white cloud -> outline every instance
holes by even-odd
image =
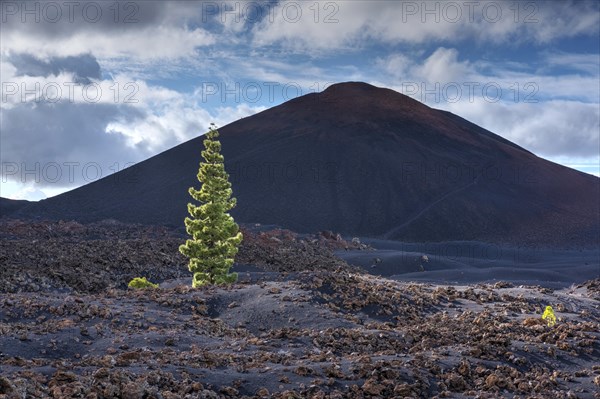
[[[476,43],[523,43],[527,42],[546,43],[562,37],[573,37],[579,35],[597,35],[600,18],[597,5],[593,2],[507,2],[489,1],[467,2],[400,2],[376,1],[363,1],[331,2],[326,1],[306,2],[282,1],[272,10],[272,18],[266,18],[253,29],[255,45],[262,46],[280,43],[289,48],[314,54],[325,54],[329,51],[360,49],[364,43],[373,40],[386,44],[409,43],[470,41]]]
[[[184,28],[159,26],[121,33],[100,33],[93,31],[86,31],[74,32],[71,36],[58,39],[30,34],[19,31],[9,31],[3,34],[2,50],[9,52],[17,52],[26,49],[30,52],[41,57],[64,56],[73,56],[85,53],[92,53],[99,58],[117,58],[121,57],[145,60],[160,58],[170,59],[189,56],[193,55],[196,47],[211,45],[215,42],[214,36],[201,29],[188,30]]]
[[[528,104],[504,102],[490,103],[478,98],[474,103],[462,102],[451,104],[443,104],[440,108],[446,109],[514,142],[540,156],[554,158],[572,159],[578,157],[589,161],[597,157],[600,146],[600,111],[598,105],[572,101],[555,100],[536,104]]]
[[[460,80],[469,81],[472,75],[476,73],[474,67],[467,61],[458,61],[459,52],[456,49],[440,47],[427,57],[421,63],[417,61],[419,55],[412,53],[410,55],[394,53],[385,58],[380,58],[375,61],[375,65],[396,80],[396,83],[407,82],[423,82],[434,83],[438,82],[443,84]]]
[[[37,201],[51,196],[56,195],[68,190],[65,189],[59,190],[49,190],[47,189],[41,190],[32,183],[21,184],[9,180],[3,179],[1,185],[0,195],[5,198],[17,200],[25,199],[31,201]]]
[[[598,92],[599,66],[598,54],[565,53],[551,48],[528,59],[545,63],[534,71],[530,63],[461,58],[462,46],[484,48],[490,43],[505,52],[524,43],[547,44],[562,38],[598,35],[600,20],[597,3],[589,1],[543,2],[477,1],[471,18],[465,2],[328,1],[260,3],[270,12],[254,27],[243,17],[236,21],[235,13],[256,2],[227,0],[220,2],[138,2],[137,23],[123,24],[124,8],[116,24],[112,19],[111,2],[101,3],[105,17],[96,24],[86,21],[22,24],[18,15],[0,26],[2,38],[0,68],[3,97],[16,83],[18,91],[0,103],[3,114],[2,155],[27,162],[98,161],[106,169],[113,163],[136,162],[202,133],[212,121],[221,126],[279,103],[281,97],[251,103],[247,100],[199,102],[201,82],[212,81],[231,88],[237,82],[274,83],[299,85],[304,93],[323,90],[329,83],[352,80],[363,81],[403,91],[402,82],[424,84],[427,89],[452,83],[478,82],[472,101],[464,90],[457,103],[415,94],[416,98],[436,108],[445,108],[512,140],[537,153],[572,164],[576,155],[581,163],[589,162],[598,148]],[[39,58],[88,54],[103,71],[90,79],[103,94],[94,102],[85,97],[95,93],[75,86],[72,100],[66,101],[70,85],[77,77],[70,69],[44,76],[21,76],[6,56],[24,52]],[[68,186],[48,185],[22,186],[21,196],[58,192],[83,182],[79,181]],[[480,87],[487,83],[500,86],[503,96],[498,102],[484,101]],[[52,96],[55,85],[63,90],[59,102],[32,101],[44,94]],[[30,90],[38,84],[40,89],[21,98],[23,85]],[[218,12],[208,17],[205,13],[209,4],[217,5]],[[462,16],[453,22],[453,4],[458,4]],[[502,18],[492,23],[495,7],[501,6]],[[382,48],[390,51],[388,56],[371,60]],[[224,7],[234,7],[234,14],[223,13]],[[432,45],[436,50],[423,54]],[[40,146],[41,137],[47,145]]]
[[[264,107],[252,107],[245,104],[240,104],[235,107],[222,107],[212,112],[200,107],[194,103],[193,99],[187,98],[187,100],[182,97],[159,109],[148,109],[145,116],[134,121],[113,121],[108,124],[106,130],[111,133],[125,136],[136,146],[143,145],[151,153],[156,153],[167,149],[182,142],[189,140],[207,131],[210,123],[214,123],[218,126],[223,126],[239,119],[264,110]]]
[[[2,6],[2,50],[4,54],[26,52],[42,58],[61,56],[74,56],[89,53],[100,59],[123,58],[133,60],[172,59],[193,56],[196,48],[215,43],[215,36],[199,24],[191,28],[187,23],[190,19],[195,20],[199,15],[201,8],[192,3],[156,2],[129,2],[125,3],[89,1],[84,0],[79,2],[54,2],[48,3],[33,1],[16,2]],[[25,10],[33,11],[28,14]]]
[[[153,85],[125,74],[116,74],[112,79],[94,80],[92,85],[73,85],[76,76],[68,72],[45,76],[16,76],[16,69],[9,63],[3,61],[0,66],[3,74],[2,97],[2,143],[0,156],[3,162],[2,179],[20,187],[8,190],[12,198],[38,199],[46,193],[55,194],[107,175],[205,132],[212,121],[221,126],[264,109],[261,105],[255,107],[242,103],[232,107],[206,108],[196,96]]]
[[[438,48],[431,56],[427,58],[423,64],[419,75],[433,82],[440,82],[447,81],[451,82],[460,79],[468,79],[471,72],[471,68],[466,61],[460,62],[458,60],[458,51],[454,49]]]
[[[541,156],[553,158],[564,157],[567,163],[575,156],[589,161],[597,156],[600,148],[600,121],[599,92],[589,89],[598,85],[599,71],[590,68],[591,75],[583,74],[549,75],[515,72],[511,67],[500,64],[496,65],[460,60],[457,49],[439,48],[420,62],[403,54],[391,54],[385,58],[377,60],[375,64],[382,73],[379,78],[386,86],[391,87],[433,107],[448,110],[508,139]],[[586,55],[561,53],[553,58],[557,64],[580,59],[588,61],[588,65],[593,64],[593,58]],[[454,87],[459,87],[458,97]]]
[[[596,77],[600,72],[600,54],[590,54],[558,52],[554,51],[555,52],[547,52],[543,55],[547,65],[552,66],[565,67],[579,71]]]
[[[433,90],[438,84],[442,93],[437,103],[446,102],[451,95],[444,96],[444,86],[459,85],[462,91],[461,100],[472,94],[480,97],[488,92],[490,97],[496,97],[495,92],[498,87],[500,100],[516,102],[535,103],[555,99],[563,99],[597,104],[600,100],[600,93],[596,90],[590,90],[591,87],[597,87],[600,76],[600,69],[593,69],[593,58],[585,54],[563,53],[555,61],[565,63],[569,60],[587,59],[590,73],[552,74],[545,74],[541,71],[522,72],[509,62],[493,64],[478,61],[460,60],[457,49],[440,47],[421,61],[413,54],[408,55],[395,53],[375,61],[376,68],[381,72],[386,85],[406,94],[410,94],[412,90],[405,90],[406,87],[419,87],[419,91],[412,96],[423,102],[431,101],[433,96],[425,95],[427,90]]]
[[[547,43],[559,37],[573,37],[583,34],[598,37],[600,30],[600,14],[597,2],[593,1],[573,1],[547,2],[536,2],[534,12],[531,18],[540,21],[529,24],[528,29],[529,33],[540,43]]]
[[[62,72],[57,75],[51,74],[47,76],[16,76],[16,70],[9,62],[1,62],[2,82],[0,88],[0,109],[9,109],[19,104],[52,103],[64,102],[72,104],[121,104],[136,108],[160,105],[180,97],[180,93],[160,86],[150,86],[143,80],[138,79],[126,74],[114,74],[111,79],[90,79],[91,84],[83,84],[78,81],[78,77],[72,72]]]

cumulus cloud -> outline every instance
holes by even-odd
[[[511,65],[492,65],[461,59],[458,50],[440,47],[420,61],[415,55],[392,54],[375,62],[381,73],[379,79],[389,86],[433,107],[448,110],[506,138],[541,156],[553,158],[576,157],[586,159],[597,157],[600,146],[600,110],[598,106],[600,94],[589,88],[598,86],[599,72],[595,58],[587,54],[563,53],[546,55],[555,65],[563,65],[569,61],[578,60],[586,61],[582,66],[588,73],[568,74],[542,74],[515,70]]]
[[[1,159],[2,159],[2,182],[10,181],[22,184],[26,194],[56,188],[72,188],[106,176],[205,132],[211,122],[221,126],[264,109],[263,107],[250,107],[242,103],[236,107],[223,107],[214,112],[209,112],[196,105],[184,105],[185,101],[180,99],[169,106],[159,109],[112,104],[26,103],[3,111]]]
[[[51,196],[45,191],[35,187],[33,183],[17,183],[2,176],[0,197],[6,197],[6,193],[10,193],[10,198],[18,200],[20,199],[24,199],[32,201],[37,201]],[[55,196],[67,190],[63,189],[57,190],[53,190],[53,194],[56,192]]]
[[[10,31],[4,35],[4,39],[10,44],[2,47],[9,51],[18,51],[25,48],[45,57],[60,56],[58,57],[73,56],[91,52],[99,58],[115,58],[122,57],[143,60],[158,58],[175,58],[192,56],[196,47],[212,44],[216,41],[212,35],[199,28],[192,30],[171,27],[157,26],[135,31],[129,31],[118,34],[112,32],[104,34],[98,34],[92,31],[75,32],[68,37],[61,38],[57,41],[44,36],[39,37],[32,34],[24,35],[18,32]]]
[[[574,71],[594,76],[600,73],[600,54],[580,53],[572,53],[553,51],[547,51],[542,54],[548,69],[554,67],[567,68]]]
[[[581,101],[596,104],[600,102],[600,93],[596,90],[589,90],[597,85],[600,74],[597,55],[570,53],[560,53],[560,55],[549,55],[542,57],[550,59],[546,65],[566,66],[571,61],[579,60],[583,62],[573,67],[578,69],[577,73],[549,71],[523,67],[509,62],[492,63],[462,59],[457,49],[440,47],[424,57],[411,53],[405,54],[393,53],[386,57],[377,59],[375,63],[376,68],[382,73],[380,79],[384,84],[424,102],[445,103],[455,96],[455,88],[459,87],[459,100],[469,100],[473,97],[486,97],[505,101],[534,103],[557,99]],[[440,95],[428,95],[428,90]]]
[[[291,90],[292,96],[323,90],[330,83],[352,80],[365,81],[404,92],[434,107],[447,109],[514,141],[539,154],[557,159],[576,157],[585,163],[598,150],[598,90],[599,66],[598,54],[564,52],[550,46],[531,58],[535,63],[477,58],[465,46],[485,49],[490,45],[502,51],[523,47],[534,48],[566,38],[599,36],[600,14],[597,1],[535,2],[392,2],[388,1],[308,2],[289,1],[149,2],[83,2],[0,2],[1,60],[2,159],[29,168],[63,162],[97,162],[104,175],[115,171],[111,166],[137,162],[202,133],[211,121],[221,126],[291,98],[281,88],[287,84],[300,86],[300,91]],[[36,198],[87,182],[79,169],[77,181],[38,182],[22,181],[20,171],[3,170],[3,177],[17,195]],[[254,102],[244,96],[233,101],[214,96],[212,101],[201,101],[203,83],[217,83],[221,91],[250,82],[262,87],[261,101]],[[491,83],[500,87],[503,97],[492,102],[482,96],[482,86]],[[449,101],[441,89],[450,82],[464,89],[456,101]],[[276,97],[267,96],[267,84],[278,83]],[[418,92],[406,92],[405,82],[417,83]],[[437,89],[441,96],[423,96],[423,89]],[[479,83],[470,97],[465,82]],[[70,166],[62,166],[65,177]]]
[[[507,2],[489,1],[467,2],[395,2],[374,0],[369,1],[327,2],[298,2],[284,1],[277,3],[269,16],[253,27],[255,45],[282,44],[297,51],[317,53],[329,50],[360,48],[362,43],[372,39],[387,44],[405,43],[446,42],[469,41],[481,44],[526,42],[547,43],[560,38],[581,35],[597,36],[600,23],[600,15],[597,2],[587,1],[543,2]]]
[[[474,71],[474,67],[467,61],[458,61],[459,53],[456,49],[440,47],[422,61],[420,64],[417,57],[410,57],[400,54],[393,54],[386,60],[378,60],[378,64],[395,77],[400,79],[405,78],[424,80],[428,82],[453,82],[461,79],[468,80]]]
[[[600,110],[597,104],[592,104],[575,101],[551,100],[543,103],[531,104],[504,102],[489,103],[480,97],[471,103],[467,102],[440,104],[440,108],[446,109],[471,121],[514,142],[540,156],[555,159],[577,158],[591,160],[595,160],[599,156],[600,140],[598,133],[600,129]]]
[[[24,1],[24,2],[2,2],[2,48],[5,54],[20,53],[25,49],[40,58],[77,56],[83,54],[90,53],[99,58],[116,58],[121,57],[144,60],[159,58],[173,59],[193,55],[195,48],[212,44],[215,40],[214,36],[201,26],[190,27],[186,24],[188,17],[186,11],[198,13],[198,6],[193,4],[166,2],[102,2],[92,1],[70,2],[54,2]]]
[[[84,75],[98,75],[93,67],[90,71],[85,64],[78,68],[60,58],[51,57],[45,60],[24,56],[16,60],[17,67],[8,61],[0,64],[3,79],[0,108],[2,112],[1,147],[3,194],[16,198],[38,199],[45,193],[56,194],[111,174],[205,132],[210,123],[214,122],[221,126],[264,109],[260,106],[253,107],[245,104],[208,110],[199,100],[196,92],[186,94],[122,74],[115,75],[110,79],[90,79],[89,85],[76,81]]]
[[[140,114],[131,107],[103,104],[88,104],[48,103],[23,103],[10,109],[3,110],[1,159],[2,163],[3,180],[9,179],[17,182],[35,184],[37,188],[47,186],[67,186],[80,185],[111,173],[111,165],[123,165],[143,159],[149,153],[143,148],[127,146],[126,138],[121,135],[106,134],[107,123],[111,120],[131,120]]]
[[[74,74],[76,82],[86,84],[92,83],[90,79],[101,79],[101,69],[95,57],[90,54],[85,54],[78,56],[60,57],[56,57],[46,60],[40,59],[31,54],[23,53],[17,54],[12,54],[8,59],[11,64],[16,68],[15,75],[20,76],[24,75],[29,76],[40,76],[47,77],[50,75],[58,75],[62,72],[70,72]]]
[[[159,110],[155,109],[132,122],[125,120],[115,120],[107,125],[107,131],[126,137],[137,146],[143,145],[151,154],[163,151],[206,132],[211,122],[219,126],[223,126],[238,119],[248,116],[266,109],[262,107],[251,107],[245,104],[240,104],[235,107],[221,107],[214,112],[210,112],[191,101],[185,101],[182,97]]]
[[[534,37],[539,43],[547,43],[557,38],[564,37],[573,37],[584,34],[594,37],[598,37],[600,30],[600,6],[598,2],[594,1],[572,1],[553,2],[536,2],[532,18],[532,22],[528,27],[528,33]]]

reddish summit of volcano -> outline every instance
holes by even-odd
[[[350,235],[417,241],[472,240],[566,246],[597,244],[599,228],[599,179],[540,158],[511,142],[456,115],[431,108],[400,93],[359,82],[334,84],[322,92],[305,95],[255,115],[239,120],[220,129],[223,151],[239,205],[232,212],[238,222],[273,224],[301,232],[331,230]],[[128,222],[182,225],[189,199],[187,188],[194,185],[203,142],[200,136],[118,173],[59,196],[23,207],[11,215],[22,217],[44,217],[88,221],[112,218]]]

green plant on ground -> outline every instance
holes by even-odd
[[[190,186],[189,193],[200,205],[188,203],[188,212],[191,217],[185,217],[186,232],[192,237],[179,247],[180,252],[189,259],[188,269],[193,273],[192,283],[193,287],[198,287],[208,284],[229,284],[237,281],[237,273],[229,273],[239,246],[243,238],[238,226],[228,211],[235,207],[236,199],[232,197],[231,183],[224,167],[224,158],[221,154],[221,144],[218,140],[219,134],[212,123],[204,141],[205,150],[201,152],[204,161],[200,163],[199,171],[197,177],[202,186],[199,191]]]
[[[542,319],[546,321],[548,326],[551,327],[555,325],[556,323],[556,317],[553,310],[552,306],[546,306],[545,310],[542,316]]]
[[[157,288],[160,286],[157,284],[155,284],[149,281],[144,277],[136,277],[129,282],[128,285],[129,288],[137,289],[150,288]]]

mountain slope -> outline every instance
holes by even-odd
[[[238,222],[276,224],[301,232],[329,229],[346,234],[418,241],[466,240],[563,245],[597,243],[599,227],[599,179],[547,161],[500,137],[451,113],[430,108],[402,94],[363,83],[343,83],[331,86],[323,92],[305,95],[250,117],[239,120],[220,129],[227,170],[230,174],[238,206],[232,213]],[[197,185],[196,176],[203,139],[198,137],[118,173],[59,196],[26,207],[13,214],[22,217],[44,217],[90,221],[109,218],[132,222],[180,225],[186,215],[187,187]]]
[[[8,215],[30,204],[30,202],[25,200],[14,200],[6,198],[0,197],[0,217],[5,216],[3,215]]]

